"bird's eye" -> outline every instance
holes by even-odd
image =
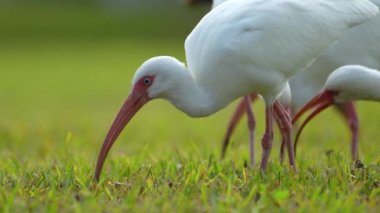
[[[145,85],[149,85],[151,82],[151,80],[147,78],[146,77],[143,81]]]

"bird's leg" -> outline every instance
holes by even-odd
[[[251,167],[254,167],[255,163],[254,146],[254,131],[256,124],[255,118],[252,110],[250,105],[251,101],[251,96],[245,96],[244,98],[246,101],[246,106],[247,120],[249,132],[249,137],[250,145],[249,143],[250,153],[250,163]]]
[[[345,119],[350,129],[351,133],[351,152],[352,158],[354,161],[358,160],[358,137],[359,121],[354,103],[351,101],[346,103],[339,105],[341,104],[336,105],[336,106],[338,110],[342,115]]]
[[[274,118],[279,129],[280,129],[281,135],[281,142],[280,159],[280,163],[283,163],[284,159],[285,149],[285,137],[284,132],[282,127],[281,129],[281,121],[277,114],[275,112],[274,114]]]
[[[290,166],[294,168],[296,171],[294,152],[291,134],[292,136],[292,128],[291,119],[289,114],[287,110],[277,101],[275,101],[274,106],[274,111],[277,117],[279,118],[280,122],[280,127],[282,131],[285,143],[286,144],[288,153]]]
[[[222,148],[221,159],[224,159],[226,151],[230,141],[230,138],[237,124],[240,120],[243,115],[246,108],[247,103],[245,98],[243,98],[239,103],[230,121],[224,138]]]
[[[244,98],[242,98],[242,99],[239,103],[229,123],[223,142],[222,149],[221,158],[222,160],[225,156],[226,151],[230,141],[231,136],[241,118],[246,110],[247,107],[250,107],[250,102],[246,102],[248,101]],[[253,101],[257,98],[257,95],[256,94],[252,94],[251,96],[250,94],[250,101],[254,102]]]
[[[273,105],[270,105],[266,107],[266,123],[265,132],[262,138],[262,147],[263,151],[261,163],[261,170],[266,170],[268,162],[271,149],[272,145],[273,137],[273,123],[272,125],[273,117]]]
[[[285,149],[285,139],[284,134],[281,129],[280,126],[280,122],[278,118],[276,118],[277,123],[281,131],[282,138],[281,142],[280,155],[280,163],[282,164],[284,159]],[[291,114],[291,108],[287,105],[285,106],[284,107],[286,111],[287,111],[290,116]]]
[[[281,128],[281,123],[280,118],[276,115],[278,114],[274,113],[274,116],[276,123],[280,130],[281,134],[281,141],[280,158],[280,163],[282,164],[283,162],[285,150],[285,140],[283,128]]]

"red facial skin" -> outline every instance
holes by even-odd
[[[95,180],[98,182],[103,165],[108,153],[115,141],[121,132],[128,123],[142,106],[152,99],[148,95],[148,90],[153,83],[155,76],[143,76],[134,86],[132,91],[127,98],[113,122],[111,128],[110,128],[104,141],[98,157],[95,174]]]

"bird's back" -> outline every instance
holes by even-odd
[[[352,64],[360,64],[372,68],[380,70],[380,15],[377,15],[376,17],[360,25],[350,29],[332,46],[324,53],[312,64],[303,71],[293,76],[290,82],[293,97],[292,100],[292,107],[294,111],[297,111],[320,91],[330,73],[342,66]],[[379,7],[380,7],[380,0],[370,0]]]
[[[378,12],[377,7],[365,0],[337,0],[333,1],[325,0],[229,0],[214,9],[203,18],[188,37],[185,43],[187,61],[190,72],[198,83],[215,93],[219,92],[231,98],[236,98],[255,89],[257,93],[265,94],[271,85],[280,85],[278,89],[273,87],[269,93],[279,93],[283,86],[283,82],[297,71],[309,64],[335,41],[348,29],[369,19]],[[241,88],[237,90],[228,90],[228,87]],[[224,91],[234,91],[226,95]],[[241,86],[245,84],[253,87]]]

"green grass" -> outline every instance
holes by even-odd
[[[145,212],[167,211],[205,212],[256,211],[341,212],[378,212],[380,208],[380,157],[378,132],[380,115],[375,103],[359,103],[359,113],[361,120],[360,157],[365,167],[358,168],[350,161],[348,135],[340,118],[331,111],[325,113],[306,129],[299,146],[297,161],[300,173],[294,174],[286,164],[280,165],[278,159],[279,144],[277,133],[267,174],[260,174],[258,167],[251,169],[244,166],[248,158],[248,137],[244,121],[239,126],[225,160],[219,161],[220,143],[233,105],[208,118],[192,119],[181,113],[168,103],[160,100],[154,101],[141,110],[128,126],[114,146],[105,164],[100,183],[94,184],[93,179],[95,161],[103,139],[119,107],[128,93],[133,73],[144,60],[155,55],[169,54],[184,60],[182,36],[152,39],[118,36],[87,39],[67,36],[63,38],[40,38],[6,39],[0,42],[1,49],[0,56],[0,208],[0,212],[57,212],[98,212],[122,211]],[[254,106],[258,122],[256,149],[257,161],[261,153],[259,140],[263,131],[263,104],[259,103]]]

